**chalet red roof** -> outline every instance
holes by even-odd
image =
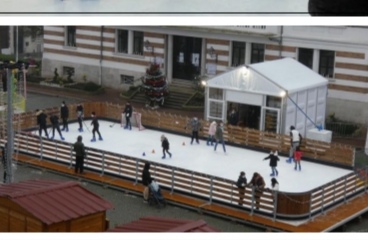
[[[144,217],[132,222],[118,226],[116,228],[108,230],[110,232],[219,232],[218,230],[210,226],[203,220],[188,220],[167,218],[163,218],[151,216],[149,217]]]
[[[69,181],[47,180],[29,180],[23,182],[0,185],[0,197],[7,198],[14,202],[27,211],[46,224],[51,224],[77,218],[109,209],[113,208],[112,204],[99,196],[81,186],[78,182]]]

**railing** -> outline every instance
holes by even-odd
[[[238,189],[231,180],[205,174],[198,172],[175,167],[167,166],[163,164],[151,163],[151,174],[160,184],[164,188],[168,190],[172,193],[176,192],[203,199],[209,204],[214,202],[236,208],[241,208],[250,214],[254,213],[268,215],[274,219],[282,217],[291,218],[312,218],[314,215],[322,213],[328,208],[339,202],[344,201],[357,194],[367,191],[367,177],[363,182],[354,172],[325,185],[308,192],[298,193],[274,192],[264,191],[259,202],[259,210],[256,209],[257,205],[254,196],[254,189],[247,187],[244,192],[243,200],[239,199],[240,195]],[[127,179],[136,185],[140,180],[142,171],[146,160],[140,159],[92,148],[86,147],[87,157],[85,160],[85,168],[98,172],[101,176],[108,174]],[[70,168],[73,166],[75,157],[72,148],[72,144],[56,140],[50,141],[50,140],[33,135],[28,132],[15,133],[14,144],[15,151],[40,157],[40,161],[50,160],[62,163]]]
[[[260,131],[252,129],[229,125],[224,128],[224,138],[227,143],[236,144],[242,146],[253,147],[266,150],[278,150],[279,154],[288,155],[290,144],[290,137],[286,135]],[[352,146],[304,139],[301,146],[304,158],[314,159],[322,162],[350,167],[354,167],[354,160],[355,150]],[[170,131],[180,134],[189,134],[190,129],[184,129],[190,119],[185,116],[162,113],[155,111],[144,109],[133,109],[142,114],[142,124],[147,127],[159,128],[163,130]],[[100,117],[120,121],[122,112],[124,108],[122,105],[103,102],[87,102],[83,104],[86,117],[93,111]],[[23,129],[31,128],[37,126],[35,112],[22,113],[19,118],[21,122],[20,126]],[[70,113],[69,120],[76,120],[76,108],[77,104],[69,104],[69,108]],[[208,127],[210,123],[207,121],[201,120],[203,130],[198,134],[202,137],[206,137]],[[59,108],[44,109],[46,114],[59,114]],[[16,120],[13,124],[18,124]]]

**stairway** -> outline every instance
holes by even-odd
[[[168,88],[170,93],[169,97],[165,99],[165,102],[163,107],[167,108],[176,109],[182,109],[182,107],[190,98],[196,91],[193,81],[187,80],[185,80],[173,79]],[[130,101],[134,103],[145,104],[147,100],[145,95],[144,92],[138,92],[138,93],[134,95]]]

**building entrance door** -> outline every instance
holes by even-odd
[[[195,76],[200,74],[201,64],[201,57],[202,39],[200,38],[189,37],[177,36],[173,36],[173,78],[188,80],[193,80]]]

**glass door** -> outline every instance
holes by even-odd
[[[268,132],[280,133],[279,132],[280,124],[280,109],[265,107],[263,107],[262,110],[262,122],[263,122],[262,126],[262,130]]]

